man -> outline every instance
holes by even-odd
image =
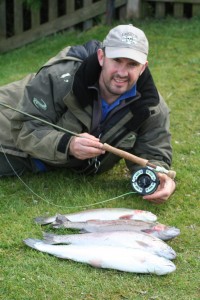
[[[168,169],[171,164],[172,152],[170,141],[169,124],[169,110],[162,97],[158,93],[147,65],[148,41],[143,31],[131,25],[119,25],[109,32],[102,44],[97,41],[91,41],[82,46],[67,47],[55,57],[51,59],[35,74],[31,74],[21,81],[12,83],[0,89],[0,101],[18,109],[25,113],[13,112],[10,108],[2,107],[0,119],[2,131],[0,135],[1,146],[0,165],[0,176],[21,174],[25,171],[30,170],[34,172],[45,171],[60,167],[69,168],[85,174],[92,174],[106,171],[113,167],[121,158],[103,150],[103,143],[109,144],[146,159],[153,163],[164,167]],[[175,182],[166,175],[158,173],[160,184],[156,192],[143,197],[148,200],[160,203],[168,199],[175,189]],[[138,170],[138,166],[127,160],[127,165],[131,172]],[[53,127],[53,124],[63,128],[68,131]]]

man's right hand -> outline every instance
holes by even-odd
[[[83,160],[95,157],[105,153],[105,150],[101,149],[103,148],[103,144],[99,141],[99,139],[87,133],[83,133],[78,136],[73,136],[70,143],[69,148],[69,153],[72,157],[73,156],[78,159]]]

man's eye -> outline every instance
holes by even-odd
[[[139,65],[136,63],[131,63],[130,66],[133,67],[137,67]]]

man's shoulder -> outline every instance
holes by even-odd
[[[83,61],[88,57],[93,54],[97,51],[97,49],[101,47],[101,42],[100,42],[96,40],[91,40],[85,43],[86,44],[80,45],[68,46],[63,49],[58,53],[47,61],[44,65],[43,67],[46,66],[50,66],[58,63],[64,61],[78,61],[82,62]]]

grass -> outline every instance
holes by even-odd
[[[24,245],[22,240],[29,237],[41,238],[44,229],[34,223],[33,218],[40,215],[73,212],[85,208],[91,204],[131,192],[130,180],[124,170],[124,163],[122,162],[108,173],[93,177],[87,177],[75,175],[68,171],[63,170],[37,176],[31,174],[21,177],[26,186],[17,178],[6,178],[0,180],[0,197],[1,233],[0,242],[1,270],[0,299],[13,300],[57,299],[118,300],[131,299],[138,300],[166,300],[170,299],[189,300],[196,300],[200,298],[199,283],[200,274],[199,269],[199,220],[200,132],[199,119],[200,111],[199,98],[200,58],[199,43],[200,19],[182,20],[165,19],[167,20],[155,20],[137,21],[133,23],[145,31],[150,42],[149,65],[155,81],[158,88],[166,100],[171,110],[171,127],[173,150],[173,169],[177,171],[177,190],[164,205],[156,205],[146,202],[139,195],[132,194],[92,207],[124,207],[148,210],[156,214],[160,222],[180,228],[181,232],[180,236],[168,242],[178,254],[175,262],[177,269],[174,273],[164,276],[131,274],[110,270],[96,269],[83,264],[63,260],[32,250]],[[19,79],[31,72],[35,72],[42,64],[67,45],[81,44],[90,39],[103,39],[109,28],[105,26],[99,25],[84,33],[60,33],[44,39],[22,48],[0,56],[0,67],[1,71],[0,86]]]

